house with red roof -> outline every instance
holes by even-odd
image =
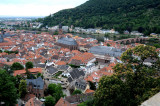
[[[103,76],[109,76],[113,75],[114,72],[112,68],[113,68],[114,64],[113,63],[111,64],[107,67],[105,67],[95,72],[93,72],[85,78],[86,81],[97,82],[95,83],[99,82],[100,78]]]
[[[66,62],[62,61],[59,61],[54,64],[58,66],[61,65],[66,65]]]
[[[94,93],[96,91],[89,89],[88,89],[84,92],[87,93]]]
[[[15,76],[19,75],[24,76],[25,76],[26,70],[15,70],[13,74]]]
[[[38,98],[34,97],[30,99],[25,103],[25,106],[44,106],[44,103],[39,100]]]
[[[33,69],[28,69],[28,70],[31,74],[35,74],[42,73],[42,69],[40,68],[31,68]],[[15,76],[19,75],[26,76],[26,70],[25,69],[23,70],[15,70],[13,74]]]
[[[73,56],[69,61],[69,64],[77,65],[78,66],[82,65],[86,65],[91,62],[94,62],[95,61],[95,57],[92,53],[88,53],[87,52],[77,55]]]
[[[87,101],[94,99],[93,98],[93,92],[90,93],[82,94],[70,96],[68,96],[64,98],[61,97],[58,102],[57,102],[55,106],[76,106],[81,103]]]

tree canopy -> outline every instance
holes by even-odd
[[[62,10],[52,15],[50,15],[44,18],[44,20],[42,19],[37,20],[41,22],[42,22],[44,27],[45,25],[50,26],[57,25],[61,23],[64,25],[72,25],[81,27],[90,28],[101,27],[106,29],[113,28],[119,31],[119,32],[123,32],[125,30],[132,31],[136,30],[140,32],[142,32],[149,35],[149,34],[154,32],[156,33],[160,33],[160,4],[159,6],[160,2],[159,0],[90,0],[85,3],[75,8],[70,9]]]
[[[27,68],[25,69],[30,69],[34,67],[33,63],[31,62],[26,62],[25,67]]]
[[[157,38],[151,38],[146,42],[145,43],[146,45],[155,46],[153,47],[160,48],[160,40]]]
[[[56,31],[52,34],[54,35],[58,35],[59,34],[58,31]]]
[[[13,69],[12,71],[11,66],[7,65],[4,65],[3,69],[7,71],[9,74],[13,73]]]
[[[55,98],[51,96],[47,96],[45,99],[45,106],[54,106],[56,103]]]
[[[158,54],[156,51],[155,47],[150,46],[140,45],[132,49],[128,49],[127,51],[122,54],[121,59],[122,63],[117,64],[114,68],[115,74],[112,76],[105,76],[101,78],[98,88],[95,93],[95,102],[94,100],[95,105],[100,105],[104,106],[108,105],[112,105],[125,106],[123,105],[135,106],[139,105],[144,101],[155,94],[159,92],[160,86],[160,77],[158,74],[160,70],[159,69],[160,63],[159,59]],[[151,64],[145,64],[145,59],[156,59],[156,61],[151,61],[150,60]]]
[[[83,91],[77,89],[73,91],[72,95],[81,94],[82,92]]]
[[[17,90],[14,83],[13,79],[6,71],[2,70],[0,70],[0,103],[3,102],[4,102],[6,106],[11,106],[16,104],[17,102],[18,97]]]
[[[55,99],[57,102],[61,97],[65,97],[64,96],[61,85],[59,84],[55,85],[57,84],[49,84],[48,89],[48,94],[52,95]]]
[[[12,64],[11,69],[14,70],[20,70],[24,69],[24,66],[17,62],[16,62]]]
[[[91,91],[92,90],[96,90],[96,87],[94,83],[90,81],[88,81],[90,86]]]
[[[19,86],[19,93],[21,98],[24,98],[27,93],[27,85],[26,80],[21,80]]]

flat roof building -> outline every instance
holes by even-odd
[[[91,47],[89,51],[91,53],[99,55],[108,55],[112,57],[120,57],[123,52],[121,49],[113,48],[115,47],[101,46],[93,46],[95,47]]]

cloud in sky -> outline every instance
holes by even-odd
[[[30,16],[46,16],[53,13],[58,12],[60,10],[64,9],[73,8],[87,1],[88,0],[3,0],[2,2],[1,0],[0,7],[0,16]]]

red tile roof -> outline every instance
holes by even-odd
[[[29,99],[27,103],[26,102],[25,106],[42,106],[43,103],[38,99],[36,98],[32,98],[30,99]]]
[[[62,61],[59,61],[55,64],[58,65],[66,65],[66,62]]]
[[[77,50],[72,50],[72,53],[77,54],[81,54],[81,52]]]
[[[94,72],[90,75],[85,78],[86,81],[96,82],[100,82],[99,81],[102,76],[109,76],[113,75],[114,71],[113,70],[111,66],[112,66],[114,64],[110,64],[112,65],[107,67],[105,67],[96,72]]]
[[[55,106],[77,106],[77,104],[72,104],[65,100],[61,97],[58,102],[57,102]]]
[[[27,72],[24,70],[17,70],[15,71],[14,71],[13,75],[15,76],[25,74]]]
[[[83,63],[86,63],[94,58],[94,55],[91,53],[86,53],[88,52],[81,54],[73,56],[70,60],[69,63],[73,60],[79,60]]]
[[[35,95],[28,93],[27,93],[24,98],[24,99],[22,100],[27,101],[32,98],[37,97]]]
[[[42,69],[40,68],[31,68],[33,69],[28,69],[28,71],[30,71],[32,73],[42,73]]]
[[[33,74],[42,73],[42,69],[40,68],[31,68],[33,69],[28,69],[28,71],[29,71]],[[22,75],[26,73],[26,70],[18,70],[14,71],[13,75],[15,76],[18,75]]]
[[[94,90],[88,89],[84,92],[87,93],[96,92]]]

